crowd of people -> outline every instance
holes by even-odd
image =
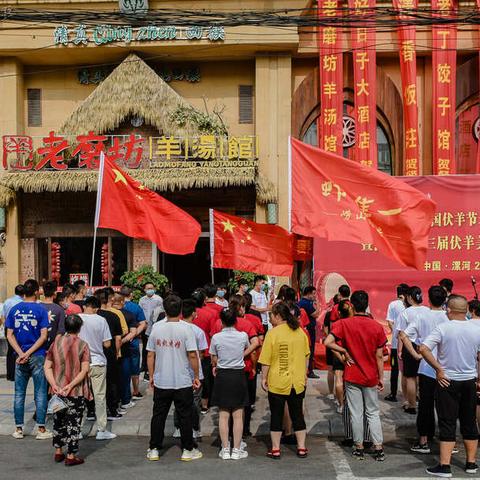
[[[327,354],[329,396],[336,401],[336,411],[343,416],[346,437],[341,444],[351,446],[353,456],[362,461],[369,451],[376,461],[385,461],[378,392],[384,391],[384,363],[390,361],[390,392],[383,400],[397,403],[399,378],[405,404],[401,405],[406,415],[417,415],[418,440],[410,451],[430,455],[438,418],[440,462],[426,471],[439,477],[451,477],[451,456],[455,449],[457,420],[465,443],[467,473],[477,473],[476,454],[478,439],[477,414],[477,358],[480,347],[480,302],[452,293],[453,281],[446,279],[428,289],[428,307],[423,304],[423,292],[418,286],[398,285],[396,299],[390,303],[386,316],[391,334],[391,349],[387,349],[387,329],[370,314],[368,293],[361,290],[351,292],[348,285],[340,286],[323,318],[317,305],[315,287],[305,287],[300,295],[286,284],[273,296],[264,277],[257,276],[251,284],[240,280],[237,291],[228,295],[227,286],[208,284],[183,299],[171,291],[162,298],[152,283],[144,284],[144,295],[135,303],[132,290],[124,285],[117,291],[107,287],[88,293],[84,281],[59,288],[53,280],[40,285],[33,278],[16,287],[15,295],[6,300],[3,307],[8,344],[7,376],[15,382],[14,414],[16,427],[13,438],[24,438],[24,405],[29,378],[33,378],[37,439],[53,439],[54,460],[71,467],[85,462],[78,455],[82,421],[96,421],[96,440],[112,440],[116,435],[108,430],[108,422],[121,418],[143,398],[140,387],[141,373],[153,390],[153,408],[147,460],[158,461],[164,441],[166,422],[172,403],[174,407],[174,437],[179,438],[184,462],[202,458],[197,441],[202,436],[200,418],[212,408],[219,408],[220,459],[237,461],[248,457],[246,441],[257,396],[257,382],[267,392],[270,415],[271,446],[266,456],[276,460],[282,457],[281,444],[294,444],[298,458],[307,458],[304,400],[309,378],[318,378],[314,371],[317,336],[323,333]],[[53,433],[45,428],[48,409],[53,412]]]

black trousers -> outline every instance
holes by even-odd
[[[315,343],[316,341],[316,326],[311,326],[309,325],[306,327],[310,338],[310,355],[309,360],[308,373],[312,373],[314,368]]]
[[[107,356],[106,387],[106,395],[107,413],[113,416],[117,414],[117,411],[120,399],[120,372],[119,361],[115,357],[113,353],[112,356]]]
[[[155,386],[154,393],[154,398],[153,413],[151,421],[151,429],[150,448],[160,449],[163,445],[165,424],[172,402],[174,403],[175,409],[178,415],[179,425],[181,436],[181,449],[191,450],[196,447],[193,440],[192,423],[192,418],[194,405],[193,396],[193,388],[189,387],[178,389],[160,389]]]
[[[147,354],[148,354],[147,350],[148,336],[144,333],[146,332],[142,332],[141,336],[142,342],[142,350],[141,357],[142,355],[141,362],[141,372],[148,372],[147,359]]]
[[[283,422],[285,403],[287,403],[292,423],[293,428],[295,432],[301,431],[306,429],[303,411],[303,402],[305,395],[305,391],[299,394],[298,395],[292,387],[292,389],[289,395],[284,395],[268,392],[268,397],[271,414],[271,431],[276,432],[281,432],[283,429]]]
[[[253,379],[249,379],[249,373],[246,372],[247,384],[249,400],[249,405],[245,407],[244,412],[244,427],[243,431],[244,437],[248,433],[250,433],[250,425],[252,413],[252,405],[254,405],[256,400],[256,393],[257,377],[256,373]]]
[[[451,380],[449,386],[444,388],[437,384],[435,395],[435,400],[439,426],[439,437],[440,441],[452,442],[456,441],[456,424],[458,418],[460,425],[460,430],[464,440],[478,440],[478,429],[476,419],[476,409],[477,405],[476,388],[476,379],[462,381],[457,381]]]
[[[204,377],[202,393],[202,399],[206,399],[210,400],[212,396],[214,381],[214,379],[212,371],[211,358],[208,356],[201,359],[202,369]]]
[[[419,373],[419,398],[417,419],[416,423],[419,436],[426,436],[430,439],[434,437],[435,433],[435,392],[437,383],[436,379],[427,376]]]
[[[15,381],[15,371],[16,359],[14,349],[12,348],[10,344],[9,343],[7,348],[6,363],[6,376],[7,380],[11,381]]]
[[[398,387],[398,379],[399,375],[398,358],[397,349],[391,349],[390,360],[391,371],[390,376],[390,392],[393,397],[397,397]]]

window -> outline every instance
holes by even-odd
[[[253,85],[239,85],[239,124],[253,124]]]
[[[41,89],[27,89],[28,116],[28,127],[37,127],[42,125],[41,97]]]
[[[390,145],[385,131],[381,124],[377,120],[377,151],[378,169],[388,174],[393,174],[391,151]],[[351,148],[355,145],[350,141],[354,132],[354,123],[352,122],[353,108],[348,104],[344,104],[344,131],[343,156],[352,160],[354,160],[353,154],[355,150]],[[308,144],[316,146],[318,145],[317,127],[317,118],[310,124],[303,137],[303,141]],[[350,131],[353,124],[353,132]]]

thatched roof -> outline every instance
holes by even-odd
[[[86,134],[90,131],[97,133],[104,133],[114,130],[125,119],[133,115],[138,115],[144,118],[146,124],[150,124],[165,134],[188,135],[194,135],[199,133],[198,128],[192,123],[187,120],[185,127],[181,128],[172,122],[169,114],[179,107],[194,108],[176,92],[151,68],[140,58],[131,52],[124,60],[73,112],[60,128],[60,133],[73,135]]]
[[[194,188],[216,188],[232,186],[243,186],[256,185],[257,203],[263,204],[276,201],[277,196],[275,185],[264,177],[258,175],[255,166],[237,167],[219,167],[197,166],[190,168],[147,169],[128,170],[129,174],[150,189],[160,192]],[[15,195],[15,191],[34,192],[63,192],[96,191],[98,173],[94,171],[71,171],[41,171],[30,174],[23,172],[12,172],[4,173],[0,178],[0,206],[7,206]]]

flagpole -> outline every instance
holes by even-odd
[[[292,228],[292,217],[291,219],[292,211],[292,166],[291,143],[291,135],[288,138],[288,230],[291,234]]]
[[[213,265],[215,249],[214,248],[214,224],[213,209],[209,209],[209,218],[210,240],[210,251],[211,265],[210,263],[211,271],[211,281],[213,285],[215,283],[214,278],[214,269]]]
[[[104,152],[100,152],[100,161],[98,177],[97,186],[96,206],[94,222],[94,230],[92,252],[92,256],[90,276],[90,283],[89,287],[93,287],[93,277],[94,269],[95,253],[97,236],[97,232],[99,223],[100,211],[102,199],[102,190],[104,170],[105,157]]]

